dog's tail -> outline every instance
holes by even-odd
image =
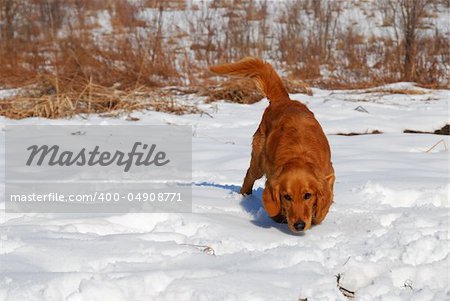
[[[209,70],[215,73],[223,75],[229,75],[239,77],[247,77],[252,79],[255,83],[257,87],[271,102],[275,102],[289,100],[289,96],[279,76],[270,64],[260,59],[252,57],[247,57],[234,63],[224,64],[210,67]]]

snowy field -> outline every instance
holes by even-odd
[[[305,102],[313,111],[326,132],[331,145],[334,167],[336,171],[335,202],[323,224],[312,228],[302,236],[290,234],[286,225],[273,224],[262,209],[261,196],[264,181],[257,181],[253,196],[244,198],[237,193],[249,163],[251,136],[256,129],[267,101],[246,105],[224,103],[204,104],[198,98],[186,101],[197,101],[204,114],[178,116],[148,111],[131,113],[140,121],[85,116],[64,120],[29,119],[17,121],[1,119],[2,128],[6,124],[148,124],[193,125],[193,214],[21,214],[4,213],[3,185],[0,219],[0,300],[14,301],[19,300],[206,300],[348,300],[337,287],[336,275],[340,275],[340,286],[355,292],[355,300],[402,300],[421,301],[450,300],[449,265],[449,155],[443,144],[449,142],[448,136],[425,134],[404,134],[403,130],[435,131],[449,122],[449,90],[423,90],[426,94],[414,95],[386,94],[379,91],[368,93],[361,91],[329,91],[314,89],[314,96],[290,95],[295,99]],[[336,133],[370,132],[374,129],[384,133],[375,135],[341,136]],[[0,164],[4,170],[4,129],[1,133]],[[411,84],[402,83],[383,88],[412,88]]]

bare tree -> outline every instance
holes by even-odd
[[[15,0],[0,0],[0,19],[5,21],[0,22],[0,26],[1,30],[0,35],[0,40],[4,41],[6,46],[8,47],[10,42],[14,36],[14,29],[17,17],[17,12],[20,5],[19,1]]]
[[[280,24],[277,38],[279,51],[281,56],[281,60],[292,66],[297,70],[302,62],[302,57],[304,54],[304,46],[306,38],[305,37],[305,25],[302,18],[303,2],[301,1],[287,1],[281,11],[280,20],[282,23]]]
[[[409,81],[415,80],[416,76],[416,72],[415,72],[417,61],[417,46],[418,30],[421,23],[426,14],[427,6],[431,4],[432,0],[389,0],[389,5],[394,12],[394,15],[399,19],[393,24],[399,29],[402,40],[403,50],[403,79]]]

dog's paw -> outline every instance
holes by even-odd
[[[247,196],[248,196],[252,194],[252,190],[245,190],[241,188],[240,191],[240,195],[241,193],[244,197]]]

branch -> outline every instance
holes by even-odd
[[[335,275],[337,283],[337,286],[338,288],[344,296],[350,299],[354,298],[355,296],[355,292],[353,291],[351,291],[345,288],[340,284],[341,275],[339,272],[338,275]]]

